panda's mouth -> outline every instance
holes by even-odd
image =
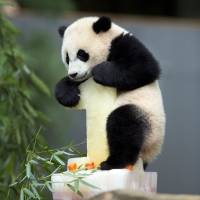
[[[91,77],[91,73],[87,73],[87,72],[81,76],[73,78],[70,78],[73,80],[79,82],[84,81],[90,78]]]

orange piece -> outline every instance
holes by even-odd
[[[86,162],[85,167],[87,170],[94,169],[96,167],[94,163],[95,162],[89,162],[91,163],[87,163]]]
[[[70,163],[69,165],[68,163],[67,169],[68,167],[68,171],[73,172],[75,172],[77,169],[77,164],[75,163]]]
[[[134,166],[130,164],[131,165],[127,165],[125,168],[131,171],[133,170]]]

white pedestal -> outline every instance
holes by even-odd
[[[119,169],[107,170],[103,171],[99,170],[90,175],[85,177],[83,180],[99,188],[100,189],[93,188],[80,183],[79,187],[82,194],[83,194],[84,198],[88,198],[103,192],[114,190],[121,189],[140,192],[156,192],[157,188],[157,172],[144,172],[141,168],[141,162],[138,162],[136,168],[134,165],[134,170],[132,171],[125,169]],[[67,185],[67,183],[71,181],[72,177],[64,173],[54,174],[52,177],[53,199],[56,200],[77,200],[82,198],[71,191]],[[77,160],[84,162],[84,160],[88,160],[85,158],[80,159]],[[69,162],[75,161],[74,159]],[[86,172],[88,171],[84,171],[84,173]],[[77,172],[80,173],[82,172]]]

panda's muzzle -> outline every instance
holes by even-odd
[[[73,74],[68,74],[69,78],[73,80],[78,82],[87,80],[90,76],[90,74],[88,73],[83,74],[85,75],[79,76],[78,73],[71,73]]]
[[[79,74],[77,73],[72,73],[74,74],[69,74],[69,78],[73,79],[77,77],[76,76]]]

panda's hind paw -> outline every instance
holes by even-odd
[[[118,163],[112,161],[109,157],[107,160],[102,162],[100,165],[100,169],[103,170],[119,169],[127,168],[125,167],[128,166],[122,163],[120,163],[116,162]]]
[[[100,169],[103,170],[108,170],[112,169],[112,166],[106,161],[102,162],[100,165]]]

